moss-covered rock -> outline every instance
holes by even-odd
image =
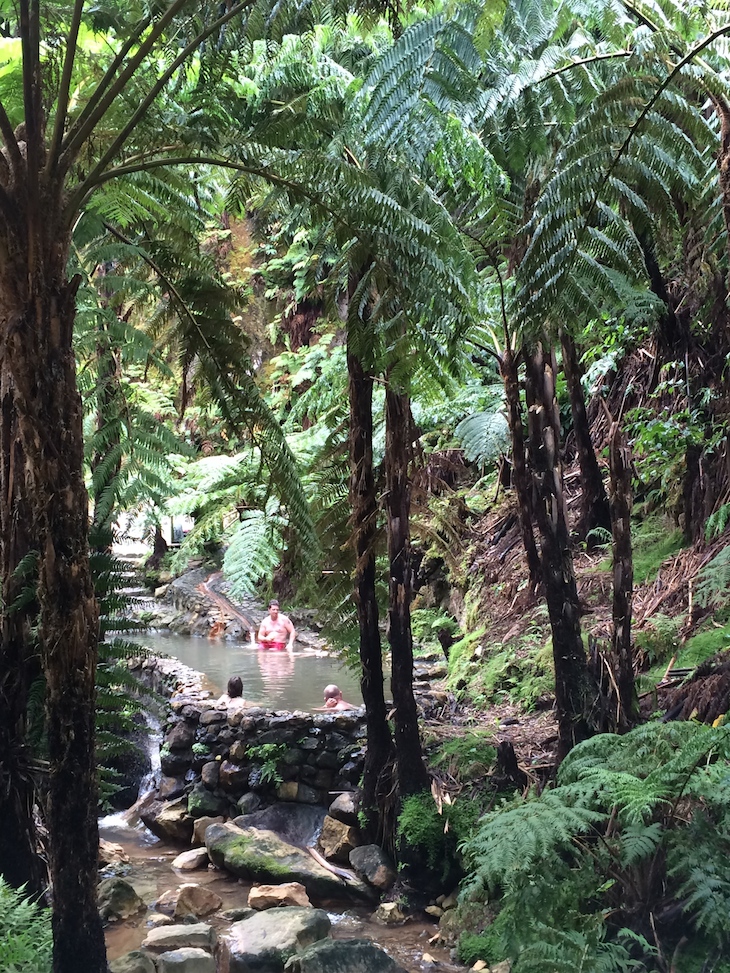
[[[228,823],[221,825],[212,825],[207,829],[205,838],[209,856],[214,864],[241,878],[257,882],[272,884],[287,882],[299,882],[305,887],[309,895],[322,898],[339,897],[348,893],[360,897],[369,897],[369,892],[359,880],[345,881],[315,861],[307,851],[288,843],[271,831],[252,828],[240,828]]]

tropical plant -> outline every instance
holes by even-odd
[[[708,948],[726,949],[730,926],[725,919],[730,886],[715,867],[729,838],[725,796],[729,780],[729,732],[687,722],[642,726],[623,736],[600,735],[575,747],[562,763],[555,788],[513,799],[485,816],[464,848],[470,867],[463,894],[487,896],[500,909],[497,941],[502,954],[484,959],[514,958],[517,973],[545,968],[566,969],[571,961],[582,969],[655,970],[655,956],[682,950],[681,931],[671,917],[679,910],[698,936],[704,937]]]
[[[7,973],[52,973],[52,937],[50,912],[28,896],[24,889],[14,889],[0,875],[0,967]]]

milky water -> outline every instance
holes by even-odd
[[[126,920],[110,924],[106,930],[107,955],[110,961],[139,946],[149,931],[147,922],[155,902],[164,891],[189,881],[204,885],[222,898],[222,910],[246,906],[251,883],[245,882],[215,868],[183,872],[172,868],[172,862],[180,850],[168,847],[133,819],[131,824],[123,813],[109,816],[100,821],[100,836],[122,845],[130,860],[126,877],[150,908]],[[464,967],[451,961],[447,949],[428,942],[437,932],[435,923],[416,918],[399,927],[387,927],[370,919],[372,910],[364,906],[332,901],[314,901],[315,906],[326,909],[332,924],[331,936],[342,939],[365,938],[373,940],[410,973],[435,969],[423,956],[429,953],[438,964],[435,968],[443,973],[463,973]],[[215,916],[202,920],[211,923],[224,937],[229,923]]]
[[[178,635],[161,631],[146,633],[137,640],[155,652],[173,656],[187,666],[206,675],[204,686],[216,694],[223,691],[230,675],[241,675],[245,700],[268,709],[309,710],[321,704],[323,685],[334,682],[341,688],[346,699],[358,705],[362,702],[358,677],[335,658],[307,652],[286,653],[259,650],[247,643]],[[168,846],[149,832],[133,814],[123,812],[102,818],[99,823],[101,837],[122,845],[130,860],[126,876],[148,907],[147,911],[106,927],[107,956],[112,960],[139,946],[149,931],[148,917],[161,893],[188,881],[206,885],[221,897],[224,909],[246,906],[251,885],[212,867],[192,872],[182,872],[172,867],[172,862],[181,849]],[[334,938],[368,938],[380,945],[409,973],[434,970],[429,955],[436,961],[436,969],[448,973],[465,969],[450,959],[448,949],[428,942],[438,932],[435,923],[417,918],[408,921],[404,926],[392,928],[372,921],[370,909],[344,902],[314,902],[329,913]],[[227,923],[214,917],[212,922],[224,936]]]
[[[308,710],[322,705],[324,685],[335,682],[342,691],[345,699],[359,706],[362,702],[358,676],[339,662],[335,656],[322,656],[310,651],[295,651],[292,656],[288,652],[257,649],[249,642],[233,642],[220,639],[178,635],[158,630],[140,636],[136,639],[156,653],[163,653],[173,656],[192,669],[205,674],[207,687],[217,694],[224,692],[229,676],[239,675],[243,683],[243,694],[246,701],[267,709]]]

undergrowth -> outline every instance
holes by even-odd
[[[467,694],[477,706],[493,705],[506,701],[522,705],[525,710],[530,710],[540,698],[554,691],[554,674],[551,643],[543,641],[544,633],[534,625],[515,640],[505,645],[480,642],[476,633],[455,643],[450,649],[448,685],[457,695]]]
[[[513,960],[513,973],[537,973],[581,970],[585,973],[651,973],[667,969],[662,958],[682,948],[681,938],[702,943],[706,955],[727,955],[730,938],[730,730],[685,722],[644,725],[625,735],[599,735],[575,747],[561,765],[555,788],[512,798],[481,818],[474,835],[462,845],[469,873],[462,890],[462,899],[484,899],[501,910],[493,926],[464,938],[460,955],[471,962],[478,958],[490,963],[504,959]]]
[[[52,964],[52,933],[50,912],[42,908],[25,895],[23,890],[14,890],[0,875],[0,969],[5,973],[50,973]]]

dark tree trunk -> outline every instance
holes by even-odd
[[[46,812],[50,841],[50,867],[53,890],[53,973],[106,973],[106,953],[102,926],[96,903],[98,842],[95,743],[95,686],[98,613],[89,570],[88,531],[88,499],[83,478],[83,439],[81,403],[77,390],[72,341],[77,283],[65,279],[71,232],[59,216],[63,195],[61,186],[38,178],[42,160],[39,105],[30,113],[27,103],[27,165],[16,159],[17,179],[1,188],[14,204],[4,208],[0,236],[0,372],[12,380],[12,403],[23,461],[31,535],[38,546],[39,647],[45,677],[49,767]],[[3,592],[13,582],[6,576],[2,578]],[[6,524],[12,515],[5,509],[1,520]],[[0,507],[12,499],[2,494]]]
[[[530,437],[530,454],[535,494],[534,507],[540,534],[542,572],[552,634],[556,687],[556,703],[559,731],[558,760],[562,759],[572,747],[590,735],[589,715],[592,699],[586,656],[581,637],[580,608],[570,546],[559,447],[559,419],[555,394],[555,368],[553,356],[547,361],[539,344],[534,353],[527,358],[527,394]]]
[[[358,357],[348,348],[347,361],[348,367],[350,420],[349,435],[351,527],[355,557],[354,590],[360,634],[361,688],[366,710],[367,746],[363,778],[362,809],[367,817],[367,830],[373,840],[382,840],[387,831],[392,833],[394,822],[385,820],[385,802],[391,789],[387,768],[391,765],[392,743],[385,705],[381,639],[378,624],[379,616],[375,590],[375,541],[377,521],[377,507],[373,463],[372,375],[366,373]]]
[[[12,378],[6,366],[0,375],[0,494],[7,501],[0,504],[0,567],[2,582],[2,613],[0,617],[0,875],[15,888],[25,885],[32,895],[41,895],[46,883],[45,869],[37,853],[37,840],[33,811],[36,795],[29,762],[33,755],[28,740],[29,721],[28,704],[32,684],[41,677],[41,666],[31,629],[37,619],[38,605],[35,596],[26,602],[26,588],[36,586],[36,570],[18,571],[21,561],[37,549],[30,536],[31,520],[25,492],[23,451],[18,436]]]
[[[636,707],[631,639],[633,583],[633,570],[631,528],[630,520],[632,507],[631,468],[629,450],[624,444],[619,423],[614,421],[611,426],[609,444],[611,495],[610,499],[613,540],[613,625],[612,648],[616,666],[619,701],[617,725],[620,731],[627,731],[636,721]]]
[[[413,587],[413,576],[410,539],[410,484],[408,471],[411,454],[412,425],[408,396],[393,389],[389,381],[386,391],[386,498],[389,569],[389,639],[392,656],[392,689],[395,712],[395,745],[399,794],[401,798],[429,789],[429,778],[423,760],[413,686],[413,654],[410,609]]]
[[[507,415],[512,447],[512,481],[518,501],[522,539],[527,561],[530,584],[533,589],[537,587],[541,574],[540,560],[535,541],[532,524],[533,518],[530,481],[527,467],[518,375],[517,358],[511,348],[507,348],[500,360],[500,369],[503,381],[507,406]]]
[[[582,384],[582,373],[574,340],[570,334],[564,331],[562,335],[563,365],[569,394],[575,439],[581,477],[581,515],[578,531],[579,537],[583,539],[595,528],[611,529],[611,521],[609,505],[600,468],[598,464],[590,433]]]

